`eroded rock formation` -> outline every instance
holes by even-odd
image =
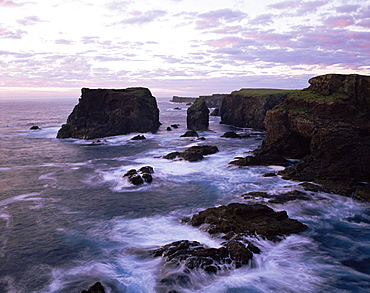
[[[311,86],[290,96],[266,114],[265,123],[267,129],[265,138],[260,148],[255,151],[255,158],[271,155],[302,159],[297,163],[279,173],[287,179],[293,179],[301,181],[313,181],[331,188],[334,192],[350,196],[359,187],[370,183],[370,76],[329,74],[309,79]],[[363,194],[362,198],[367,198]]]
[[[207,130],[209,125],[209,110],[204,100],[198,98],[193,104],[192,106],[188,108],[187,113],[187,127],[188,129],[197,131],[198,130]]]
[[[66,124],[62,125],[61,129],[58,131],[57,138],[69,138],[90,139],[125,134],[133,132],[156,132],[160,125],[159,118],[159,110],[155,99],[147,88],[108,89],[93,89],[83,88],[79,102],[69,116]]]

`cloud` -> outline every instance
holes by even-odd
[[[274,23],[274,21],[273,19],[274,15],[272,14],[262,14],[258,16],[251,20],[250,21],[249,23],[255,25],[270,25]]]
[[[55,41],[55,44],[66,45],[70,45],[74,44],[74,42],[70,40],[63,39],[59,39]]]
[[[270,8],[281,10],[289,10],[289,13],[294,13],[293,9],[297,10],[294,12],[299,15],[304,15],[310,13],[316,12],[318,8],[319,8],[326,5],[331,1],[327,0],[306,1],[298,0],[287,0],[289,1],[284,1],[268,5],[267,7]]]
[[[343,5],[336,8],[336,11],[340,13],[348,13],[355,12],[360,9],[361,6],[360,5],[356,5],[346,4],[348,5]]]
[[[167,15],[167,12],[163,10],[151,10],[146,12],[134,11],[131,12],[132,17],[126,19],[122,21],[121,22],[121,23],[126,24],[134,24],[141,25],[147,23],[153,22],[166,15]]]
[[[344,16],[338,16],[330,17],[324,20],[323,23],[328,26],[340,27],[344,27],[349,26],[354,24],[354,20],[352,16],[342,15]]]
[[[243,12],[238,10],[226,9],[218,9],[220,10],[216,10],[201,14],[198,15],[199,20],[196,23],[196,29],[200,29],[198,30],[213,28],[217,27],[224,23],[238,22],[242,20],[248,16],[247,14]]]
[[[17,7],[21,6],[21,4],[17,4],[13,1],[7,0],[0,0],[0,6],[3,7]]]
[[[27,32],[23,30],[17,30],[13,31],[3,27],[0,27],[0,39],[22,39],[23,36],[27,34]]]
[[[38,16],[30,16],[26,17],[22,19],[17,20],[18,23],[22,25],[34,25],[38,23],[43,22]]]

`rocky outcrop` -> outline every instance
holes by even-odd
[[[199,96],[199,98],[203,99],[205,102],[208,108],[219,108],[221,105],[222,101],[224,97],[228,96],[228,94],[213,94],[209,96]]]
[[[172,100],[171,101],[171,102],[180,103],[192,103],[198,98],[194,97],[185,97],[173,96]]]
[[[309,79],[311,86],[307,89],[298,92],[292,95],[266,114],[265,123],[267,129],[265,138],[261,147],[254,152],[256,157],[272,155],[301,159],[298,163],[280,172],[283,178],[304,181],[312,181],[323,185],[340,194],[351,195],[359,188],[370,181],[370,118],[370,76],[330,74]]]
[[[57,138],[69,138],[90,139],[125,134],[133,132],[156,132],[160,125],[159,118],[159,110],[155,99],[147,88],[108,89],[93,89],[83,88],[80,100],[67,119],[67,123],[62,126],[57,135]]]
[[[189,148],[183,152],[173,152],[166,155],[163,158],[172,160],[178,158],[186,160],[190,162],[194,162],[202,160],[204,156],[208,155],[213,154],[219,151],[217,147],[215,146],[205,145],[201,145],[203,146],[193,146]]]
[[[90,287],[86,290],[81,291],[81,293],[105,293],[105,289],[104,288],[100,282],[96,282],[95,284]]]
[[[207,130],[209,125],[209,110],[204,100],[202,99],[196,99],[192,106],[188,108],[187,113],[187,127],[188,129],[197,131],[198,130]]]
[[[222,206],[215,208],[209,208],[193,216],[190,223],[194,226],[199,226],[203,224],[207,224],[205,230],[211,234],[221,233],[234,235],[242,233],[252,236],[258,236],[269,240],[278,241],[284,236],[303,231],[308,227],[296,220],[288,218],[286,211],[276,212],[267,206],[259,204],[250,205],[237,203],[232,203],[227,206]]]
[[[289,94],[287,93],[276,93],[278,94],[256,95],[249,95],[231,94],[224,97],[219,110],[219,114],[221,117],[221,124],[225,124],[232,125],[237,127],[250,128],[261,130],[265,130],[264,120],[266,112],[283,101]]]
[[[155,172],[154,171],[153,167],[149,166],[144,166],[137,171],[136,169],[132,169],[127,172],[123,175],[123,177],[127,177],[129,182],[130,182],[135,185],[140,185],[144,183],[144,182],[151,183],[153,179],[151,174]]]

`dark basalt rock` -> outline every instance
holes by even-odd
[[[307,196],[307,194],[301,191],[297,190],[293,190],[285,193],[275,194],[270,194],[266,192],[250,192],[242,195],[242,197],[246,199],[267,198],[269,203],[283,203],[294,200],[307,200],[311,199]]]
[[[40,130],[41,128],[39,126],[35,125],[31,127],[30,126],[30,130]]]
[[[291,163],[282,156],[278,154],[264,154],[262,155],[249,156],[242,158],[237,158],[229,163],[234,165],[241,166],[256,166],[263,165],[268,166],[270,165],[287,166]]]
[[[219,116],[219,110],[220,109],[216,108],[210,113],[210,116]]]
[[[105,293],[105,289],[104,288],[100,282],[96,282],[95,284],[88,288],[88,290],[84,290],[80,292],[82,293]]]
[[[296,220],[288,218],[286,211],[276,212],[267,206],[259,204],[250,205],[237,203],[232,203],[227,206],[222,206],[215,208],[209,208],[200,212],[192,217],[191,222],[192,226],[199,226],[203,224],[207,224],[205,230],[211,234],[220,233],[227,233],[232,232],[237,234],[240,233],[244,233],[251,236],[259,236],[267,239],[276,241],[281,239],[284,235],[288,235],[301,232],[308,227]]]
[[[90,139],[131,133],[134,132],[156,132],[160,125],[159,118],[159,110],[155,99],[147,88],[108,89],[93,89],[83,88],[79,102],[69,116],[66,124],[62,125],[61,129],[58,131],[57,138],[69,138]]]
[[[234,132],[230,131],[231,132],[226,132],[220,137],[227,138],[240,138],[238,139],[242,138],[241,136]]]
[[[166,130],[168,131],[172,131],[172,128],[171,127],[167,127]]]
[[[164,258],[166,267],[167,265],[174,269],[184,267],[191,270],[196,269],[202,269],[207,272],[214,273],[226,266],[229,268],[237,268],[247,264],[253,255],[246,245],[238,241],[234,240],[227,242],[220,248],[209,248],[202,245],[196,241],[183,240],[168,244],[158,249],[153,252],[154,257],[160,256]]]
[[[144,166],[139,169],[139,171],[135,170],[137,169],[132,169],[127,172],[122,176],[124,177],[128,177],[128,179],[132,184],[136,185],[140,185],[144,183],[144,182],[151,183],[153,179],[151,174],[155,172],[154,171],[153,167],[149,166]]]
[[[144,140],[147,138],[143,135],[137,135],[133,137],[132,136],[131,140]]]
[[[182,135],[179,137],[199,137],[198,133],[197,132],[193,130],[188,130],[190,131],[187,131]]]
[[[176,129],[179,128],[180,125],[178,124],[172,124],[171,127]]]
[[[187,128],[191,130],[207,130],[209,125],[209,110],[204,100],[203,99],[197,98],[196,100],[191,107],[188,108],[187,113]]]
[[[162,158],[169,159],[173,159],[178,158],[186,160],[190,162],[193,162],[201,160],[207,155],[213,154],[219,151],[217,147],[215,146],[205,145],[201,145],[203,146],[194,146],[189,148],[183,152],[173,152],[166,155]]]

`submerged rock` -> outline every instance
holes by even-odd
[[[151,183],[153,179],[151,174],[155,172],[154,171],[153,167],[149,166],[144,166],[139,169],[139,171],[135,170],[137,169],[132,169],[127,172],[122,176],[124,177],[128,177],[129,182],[130,182],[135,185],[140,185],[144,183],[144,182]]]
[[[83,88],[81,96],[78,103],[69,116],[66,124],[62,125],[61,129],[58,131],[57,138],[69,138],[90,139],[125,134],[133,132],[156,132],[160,125],[159,118],[159,110],[155,99],[147,88],[108,89],[93,89]]]
[[[104,288],[100,282],[96,282],[95,284],[90,287],[86,290],[81,291],[81,293],[105,293],[105,289]]]
[[[198,133],[197,132],[193,130],[188,130],[190,131],[187,131],[182,135],[179,137],[199,137]]]
[[[133,137],[132,136],[131,140],[144,140],[147,138],[143,135],[137,135]]]
[[[241,196],[246,199],[267,198],[269,203],[283,203],[294,200],[308,200],[310,199],[305,192],[304,192],[297,190],[293,190],[284,193],[276,194],[270,194],[266,192],[262,192],[256,191],[258,192],[250,192],[246,193]]]
[[[35,125],[31,127],[30,126],[30,130],[40,130],[41,128],[39,126]]]
[[[213,154],[219,151],[217,147],[215,146],[205,145],[201,145],[203,146],[193,146],[189,148],[183,152],[173,152],[166,155],[162,158],[168,159],[172,159],[179,158],[186,160],[190,162],[194,162],[202,160],[204,156],[208,155]]]

